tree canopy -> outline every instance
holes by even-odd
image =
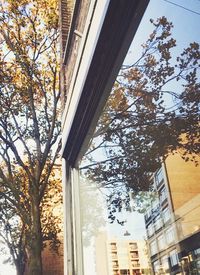
[[[137,61],[122,66],[120,71],[99,121],[90,146],[82,163],[83,173],[92,180],[98,182],[100,187],[108,189],[108,200],[111,217],[116,208],[121,209],[122,203],[127,206],[129,201],[129,191],[136,193],[151,190],[151,176],[160,166],[162,161],[170,154],[179,153],[185,161],[192,160],[196,166],[198,162],[196,157],[199,153],[200,143],[199,118],[200,88],[199,76],[200,70],[200,48],[198,43],[192,42],[177,56],[176,41],[172,34],[173,24],[163,17],[150,21],[154,28],[147,41],[142,46],[142,54]]]
[[[55,196],[56,190],[55,186],[58,179],[53,174],[54,165],[59,153],[60,147],[59,139],[60,133],[60,93],[58,85],[59,61],[57,0],[23,0],[17,1],[13,0],[1,1],[0,8],[0,61],[1,65],[0,73],[0,194],[3,201],[9,205],[8,212],[12,210],[17,217],[18,223],[18,228],[23,235],[23,239],[28,267],[29,274],[42,274],[41,252],[43,244],[43,240],[50,232],[44,229],[48,223],[52,225],[52,215],[44,216],[44,202]],[[57,231],[55,226],[49,229],[54,236]],[[48,192],[49,188],[55,191]]]

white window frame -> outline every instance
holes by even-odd
[[[175,228],[171,227],[167,229],[165,233],[166,239],[167,244],[169,245],[173,243],[174,241],[175,234],[174,233],[174,229]]]
[[[165,271],[169,269],[168,255],[166,255],[162,257],[161,260],[161,264],[164,270]]]
[[[178,264],[179,262],[178,255],[176,249],[175,249],[169,252],[170,259],[170,262],[172,267]]]
[[[89,121],[89,125],[85,132],[78,136],[81,145],[75,150],[71,150],[71,144],[74,137],[72,129],[77,126],[74,121],[79,110],[79,103],[84,95],[85,82],[91,75],[88,76],[96,49],[96,45],[100,46],[98,43],[103,28],[103,34],[108,33],[105,30],[105,16],[107,16],[107,11],[110,7],[113,13],[115,6],[114,1],[106,0],[91,0],[90,7],[88,13],[92,17],[86,19],[88,23],[82,35],[82,41],[79,47],[79,51],[67,98],[63,115],[62,127],[63,131],[62,140],[62,149],[61,154],[63,158],[63,181],[64,203],[65,214],[64,215],[65,224],[64,241],[64,275],[84,275],[83,262],[82,241],[80,219],[79,177],[79,170],[73,167],[78,167],[78,159],[84,154],[82,151],[87,145],[92,134],[92,128],[95,124],[98,118],[100,110],[103,106],[118,71],[124,59],[126,53],[144,12],[148,4],[149,0],[138,2],[134,11],[134,16],[128,17],[128,28],[122,30],[124,39],[119,41],[116,53],[111,58],[112,62],[109,67],[110,74],[103,78],[102,83],[106,85],[96,85],[94,89],[99,88],[101,97],[98,104],[94,104],[96,108],[90,121],[87,116],[83,122]],[[128,9],[131,1],[129,0],[125,6]],[[116,29],[114,38],[118,36],[118,30]],[[111,53],[108,46],[107,54]],[[103,51],[99,56],[106,55]],[[95,98],[95,92],[90,98]],[[121,25],[122,20],[117,20]],[[74,142],[73,146],[77,146],[76,142]],[[73,27],[71,32],[75,33]],[[111,27],[110,31],[114,32]]]
[[[171,218],[170,213],[169,207],[167,207],[163,209],[162,211],[163,221],[165,225],[170,219]]]
[[[166,245],[165,238],[164,234],[162,234],[158,236],[158,248],[160,252],[162,250],[165,249]]]
[[[148,237],[149,237],[153,236],[154,232],[154,227],[152,223],[150,223],[147,227],[147,231]]]
[[[155,239],[154,242],[153,240],[150,244],[150,251],[152,256],[156,254],[158,251],[157,243]]]
[[[165,186],[161,189],[159,199],[160,197],[160,202],[162,203],[166,200],[168,196],[167,195],[167,191]]]
[[[156,231],[158,231],[162,226],[162,220],[160,216],[158,216],[155,220],[154,224],[155,230]]]
[[[160,185],[161,182],[164,181],[164,174],[162,168],[160,168],[158,172],[156,174],[156,182],[157,186]],[[161,179],[160,177],[161,175]]]

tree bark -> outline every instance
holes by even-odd
[[[39,200],[36,200],[36,197],[38,197],[38,195],[34,195],[32,201],[32,211],[31,240],[28,241],[30,245],[28,248],[28,275],[42,275],[42,237],[41,226],[40,215]]]
[[[15,265],[16,269],[16,270],[17,273],[15,274],[20,275],[24,275],[25,270],[25,266],[21,266],[19,263],[19,265]]]
[[[17,275],[24,275],[25,273],[25,267],[26,263],[25,265],[24,255],[20,255],[19,258],[14,261],[16,269]]]

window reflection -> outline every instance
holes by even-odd
[[[162,215],[164,224],[166,224],[170,219],[170,211],[168,206],[162,210]]]
[[[175,130],[181,127],[179,117],[187,108],[179,109],[180,102],[174,94],[169,98],[168,92],[175,84],[176,90],[186,88],[184,81],[193,76],[191,71],[188,77],[181,71],[176,77],[172,74],[179,69],[175,65],[180,59],[173,61],[174,70],[169,71],[171,55],[168,51],[170,45],[159,43],[158,48],[163,46],[162,58],[158,60],[154,56],[155,46],[159,37],[154,42],[155,32],[149,38],[148,43],[153,43],[151,50],[148,52],[146,43],[143,49],[147,56],[142,56],[138,63],[134,61],[137,66],[128,71],[122,70],[114,86],[105,108],[101,116],[90,147],[81,164],[80,194],[81,198],[83,248],[84,260],[85,275],[95,274],[99,275],[126,274],[200,274],[200,208],[200,181],[199,167],[194,164],[200,157],[191,160],[192,155],[180,140],[179,133]],[[153,118],[159,121],[163,119],[165,105],[174,103],[165,109],[167,118],[159,125],[159,130],[148,128],[154,122]],[[172,77],[175,82],[181,78],[181,82],[164,86],[164,81],[168,82]],[[178,115],[173,125],[168,120],[172,112],[174,116]],[[190,139],[193,134],[190,129],[186,139]],[[154,153],[161,143],[162,147],[158,154]],[[159,94],[161,90],[167,94],[163,97]],[[199,77],[199,72],[195,76],[194,83]],[[159,112],[155,112],[157,101]],[[160,69],[160,76],[154,74]],[[172,53],[179,50],[173,48]],[[145,62],[140,63],[143,57]],[[157,91],[159,96],[154,97]],[[178,144],[183,147],[179,150]],[[163,37],[167,35],[165,30]],[[180,134],[185,135],[184,130]],[[170,154],[165,148],[169,148]],[[164,65],[165,71],[161,70]],[[195,144],[194,139],[190,142]]]
[[[164,249],[166,244],[165,242],[165,238],[163,234],[159,236],[158,239],[158,247],[160,251]]]

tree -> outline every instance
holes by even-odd
[[[58,48],[58,24],[57,1],[53,0],[21,0],[17,1],[13,0],[7,0],[0,4],[0,59],[1,65],[0,76],[0,182],[1,194],[15,212],[19,218],[23,229],[23,235],[27,261],[28,263],[28,274],[33,275],[38,275],[42,274],[42,268],[41,255],[43,240],[42,223],[41,225],[42,213],[42,202],[51,180],[52,171],[60,149],[59,137],[60,133],[60,105],[59,101],[60,97],[60,92],[58,88],[58,73],[59,69],[58,62],[59,53]]]
[[[200,144],[199,119],[200,85],[199,79],[200,61],[200,55],[199,44],[195,42],[191,43],[180,55],[176,57],[176,41],[171,34],[173,26],[164,16],[155,21],[151,20],[155,30],[150,35],[146,43],[142,45],[142,54],[138,60],[127,65],[122,66],[104,110],[100,118],[89,149],[82,164],[82,169],[87,177],[99,183],[99,186],[111,190],[108,199],[111,220],[116,218],[112,215],[116,209],[121,209],[122,205],[126,207],[129,202],[129,191],[136,193],[151,190],[151,176],[160,166],[162,161],[170,154],[179,153],[185,161],[192,160],[197,166],[198,162],[196,157],[199,153]],[[101,158],[97,159],[98,153]]]
[[[2,190],[1,192],[0,219],[0,239],[2,239],[4,244],[9,248],[10,254],[7,258],[7,262],[15,265],[18,275],[24,274],[25,269],[27,265],[27,259],[26,250],[27,242],[26,237],[28,224],[25,224],[19,215],[12,203],[8,200],[8,196],[12,199],[12,193],[9,194]],[[45,247],[46,245],[46,241],[48,241],[48,244],[56,253],[60,242],[58,234],[62,231],[62,214],[58,209],[62,204],[62,195],[60,173],[55,177],[54,173],[52,173],[46,190],[40,205],[42,234],[42,246]],[[20,176],[20,187],[24,195],[29,196],[27,189],[28,185],[25,176],[23,180]],[[21,203],[26,211],[30,207],[28,201],[23,200]],[[18,171],[18,178],[20,174]],[[15,184],[18,183],[16,179]]]

